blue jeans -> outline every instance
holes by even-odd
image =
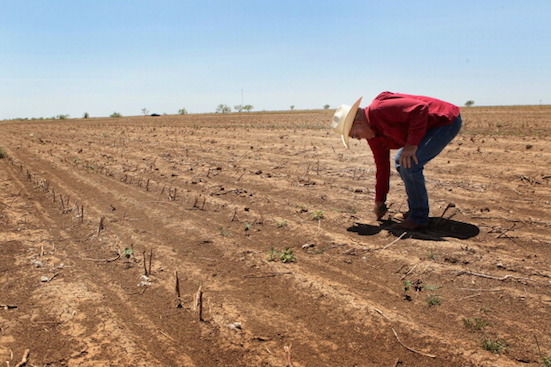
[[[408,199],[409,213],[408,219],[421,226],[427,226],[429,222],[429,209],[428,198],[423,171],[425,165],[435,157],[450,143],[460,130],[462,125],[462,119],[459,115],[452,124],[434,128],[429,130],[421,141],[416,152],[417,164],[413,162],[413,166],[409,168],[400,167],[399,161],[403,148],[398,151],[395,158],[395,166],[404,183]]]

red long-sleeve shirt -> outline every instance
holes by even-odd
[[[383,92],[377,96],[369,106],[364,109],[369,126],[374,130],[376,136],[367,141],[373,153],[376,166],[376,190],[375,201],[385,202],[389,189],[390,167],[390,150],[401,148],[406,145],[418,145],[429,129],[446,125],[452,123],[459,115],[460,111],[459,107],[444,101],[429,97],[403,94],[388,92]]]

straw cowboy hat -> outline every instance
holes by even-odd
[[[337,108],[333,117],[332,124],[333,129],[336,133],[341,135],[342,142],[346,148],[350,149],[349,142],[349,134],[358,109],[362,99],[361,96],[352,106],[346,105],[342,105]]]

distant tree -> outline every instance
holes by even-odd
[[[224,104],[219,104],[216,109],[216,113],[231,113],[231,108],[228,106]]]
[[[326,104],[322,107],[326,110],[330,108],[330,105],[328,104]]]
[[[290,110],[294,110],[295,106],[293,105],[291,105],[290,108]]]
[[[235,107],[234,105],[234,110],[238,112],[242,112],[244,108],[244,106],[242,105],[236,105]]]
[[[146,108],[142,108],[141,111],[144,116],[149,114],[149,110]]]
[[[86,111],[83,116],[83,118],[89,118],[89,115]]]
[[[243,109],[244,110],[248,112],[249,112],[255,108],[251,105],[246,105],[242,107]]]
[[[188,113],[188,112],[185,108],[181,108],[183,109],[178,110],[178,114],[183,115],[189,114]]]
[[[110,116],[112,118],[117,118],[122,117],[122,114],[121,114],[117,112],[113,112]]]
[[[57,119],[68,119],[70,115],[68,114],[64,114],[66,115],[58,115],[54,118]]]
[[[472,100],[468,100],[465,104],[466,107],[470,107],[474,105],[475,102]]]

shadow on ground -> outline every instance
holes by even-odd
[[[431,217],[428,228],[422,230],[408,231],[404,238],[409,238],[433,241],[444,241],[448,238],[464,239],[469,239],[476,236],[480,233],[480,229],[474,225],[449,219],[442,219],[438,217]],[[355,232],[359,235],[371,236],[385,230],[396,236],[401,236],[405,231],[392,229],[389,227],[397,222],[389,220],[384,220],[377,225],[373,225],[361,223],[356,223],[347,229],[349,232]]]

